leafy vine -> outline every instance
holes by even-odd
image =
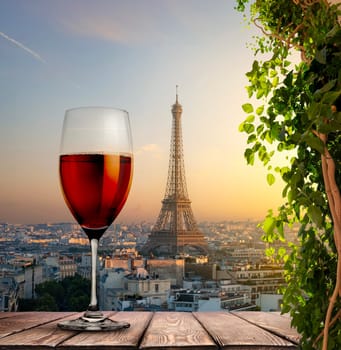
[[[303,349],[320,348],[324,350],[341,348],[341,323],[336,321],[341,318],[341,199],[340,195],[341,177],[341,31],[338,19],[340,14],[337,4],[331,5],[325,0],[237,0],[237,10],[247,13],[246,5],[250,4],[250,22],[260,29],[262,35],[256,38],[255,55],[266,54],[272,56],[263,62],[255,60],[251,71],[246,74],[249,81],[247,89],[250,98],[254,97],[262,102],[258,107],[246,102],[242,107],[248,116],[240,126],[240,131],[247,133],[246,161],[252,165],[257,157],[268,168],[267,180],[270,185],[275,181],[275,174],[279,175],[284,183],[283,196],[286,200],[275,215],[271,209],[262,225],[264,232],[264,240],[271,243],[277,240],[285,241],[284,226],[296,223],[300,225],[298,245],[287,241],[287,253],[277,252],[277,258],[284,260],[287,285],[284,292],[282,312],[290,312],[293,324],[302,335],[301,345]],[[281,166],[273,166],[273,155],[282,152],[288,152],[288,164]],[[300,52],[301,62],[295,64],[290,55],[294,51]]]

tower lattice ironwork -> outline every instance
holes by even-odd
[[[182,107],[178,101],[178,95],[176,92],[176,101],[172,108],[172,128],[169,165],[167,183],[165,195],[159,215],[147,242],[143,249],[144,254],[152,253],[165,256],[170,256],[178,254],[185,254],[198,255],[207,254],[207,243],[203,235],[199,230],[192,211],[191,204],[188,195],[186,183],[184,161],[181,121]]]

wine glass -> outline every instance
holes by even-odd
[[[65,201],[72,214],[90,240],[92,262],[91,273],[91,298],[89,306],[82,317],[74,320],[61,322],[57,325],[63,329],[80,330],[111,330],[129,327],[129,323],[113,321],[105,317],[99,310],[96,290],[97,252],[99,240],[120,212],[126,201],[131,185],[133,165],[132,144],[129,116],[126,111],[118,109],[102,107],[82,107],[66,110],[63,126],[59,163],[60,182]]]

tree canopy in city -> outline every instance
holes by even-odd
[[[44,282],[36,286],[36,292],[37,298],[33,300],[21,299],[19,305],[20,311],[33,311],[31,310],[40,311],[83,311],[87,309],[90,299],[90,280],[84,278],[79,275],[76,275],[72,277],[67,277],[60,281],[50,280]]]
[[[341,175],[341,46],[340,13],[338,4],[331,4],[325,0],[237,0],[236,9],[242,12],[249,23],[260,30],[252,45],[256,58],[250,71],[246,73],[249,83],[247,89],[249,100],[241,107],[248,116],[240,125],[239,130],[247,134],[247,145],[244,154],[248,164],[253,165],[257,159],[267,168],[267,181],[271,186],[279,176],[283,182],[283,204],[275,210],[270,210],[262,225],[265,241],[269,243],[274,256],[284,262],[287,285],[284,290],[282,311],[291,313],[293,324],[302,335],[301,343],[302,349],[322,348],[323,350],[341,348],[341,201],[340,197]],[[297,223],[301,226],[298,233],[299,245],[286,241],[284,227]],[[276,249],[270,244],[280,240],[288,249]],[[285,160],[278,160],[278,154],[286,154]]]

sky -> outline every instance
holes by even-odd
[[[266,182],[266,170],[259,164],[248,166],[243,156],[246,146],[246,136],[238,131],[238,126],[245,117],[241,104],[248,102],[245,73],[250,70],[255,56],[248,46],[256,30],[246,26],[241,14],[234,10],[234,0],[71,0],[1,0],[0,7],[0,222],[21,223],[70,222],[74,221],[65,204],[61,193],[58,171],[58,157],[63,119],[66,109],[82,106],[105,106],[121,108],[129,111],[134,145],[134,174],[130,195],[117,221],[122,222],[156,221],[166,189],[172,120],[171,107],[175,102],[176,85],[178,85],[179,103],[183,106],[182,126],[185,167],[188,192],[195,218],[198,222],[227,220],[262,219],[270,208],[276,209],[282,202],[281,193],[282,184],[278,181],[271,187]]]

